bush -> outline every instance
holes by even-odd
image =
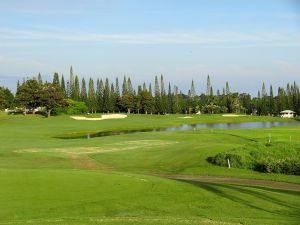
[[[281,170],[279,164],[273,161],[263,161],[255,164],[257,165],[254,168],[254,170],[261,172],[268,173],[280,173]]]
[[[85,102],[76,101],[71,99],[66,99],[66,101],[67,105],[64,107],[59,107],[54,109],[55,113],[58,114],[63,113],[71,115],[76,114],[84,114],[88,112],[88,108]]]
[[[292,175],[300,175],[300,163],[296,161],[292,160],[287,160],[285,161],[278,162],[272,161],[266,161],[258,162],[255,167],[255,170],[260,172],[271,173],[280,173]]]
[[[228,162],[227,160],[229,159],[231,166],[231,167],[242,168],[243,168],[242,157],[240,155],[232,154],[223,153],[219,153],[213,157],[209,157],[207,160],[211,163],[216,164],[214,165],[224,166],[228,167]]]

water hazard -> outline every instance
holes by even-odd
[[[158,132],[167,131],[165,132],[181,131],[199,129],[248,129],[269,128],[283,126],[299,126],[300,122],[243,122],[241,123],[224,123],[190,124],[184,124],[177,127],[159,128],[142,129],[130,130],[108,131],[104,131],[93,133],[82,134],[78,134],[56,137],[62,139],[86,139],[100,137],[118,135],[131,134],[135,133],[150,132]]]

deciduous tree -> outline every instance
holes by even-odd
[[[57,84],[46,83],[41,87],[40,92],[40,102],[41,106],[45,107],[47,112],[47,116],[50,117],[51,115],[51,111],[56,107],[62,106],[65,104],[64,100],[64,96],[60,88]]]

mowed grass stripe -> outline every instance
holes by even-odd
[[[111,173],[62,170],[64,171],[46,170],[8,170],[0,172],[1,190],[0,221],[5,222],[43,218],[43,219],[72,218],[80,220],[81,217],[136,217],[140,218],[155,217],[162,218],[166,217],[187,218],[196,216],[200,219],[210,219],[214,221],[219,221],[235,223],[251,221],[283,220],[285,217],[289,217],[289,221],[295,221],[299,220],[300,196],[293,192],[269,190],[251,187],[240,187],[233,185],[224,185],[187,183],[146,176],[123,173]]]

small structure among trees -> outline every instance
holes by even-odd
[[[294,118],[295,112],[291,110],[285,110],[280,112],[282,118]]]

